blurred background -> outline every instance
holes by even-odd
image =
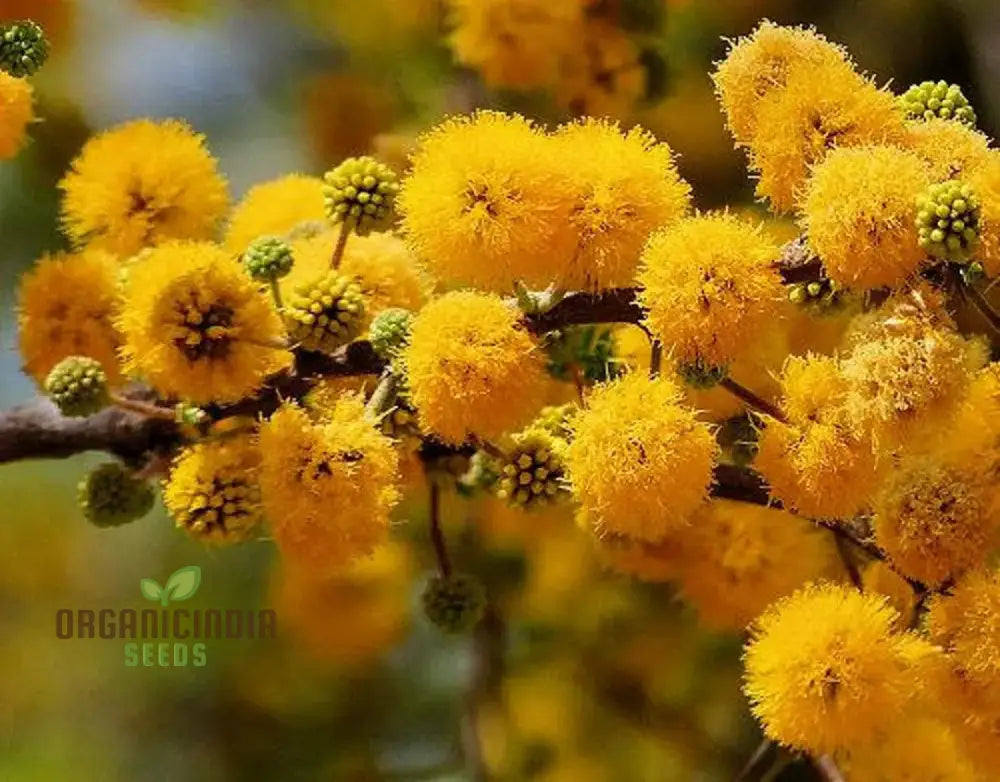
[[[414,490],[399,513],[395,545],[319,591],[281,577],[268,542],[209,552],[175,531],[161,510],[122,530],[89,528],[76,509],[76,483],[101,455],[84,455],[67,461],[5,465],[0,475],[0,780],[574,780],[730,780],[760,740],[739,690],[741,636],[704,630],[666,586],[645,586],[606,569],[566,517],[518,517],[495,501],[446,497],[444,516],[460,567],[483,575],[496,605],[473,638],[443,638],[419,613],[419,591],[432,566],[425,534],[426,497]],[[35,79],[37,116],[29,147],[0,168],[0,405],[7,408],[34,396],[33,383],[19,371],[14,310],[17,276],[42,253],[65,248],[58,230],[57,182],[89,134],[134,116],[183,117],[207,136],[237,199],[252,185],[293,171],[319,174],[347,155],[371,152],[402,168],[414,136],[447,114],[488,106],[520,111],[550,124],[587,112],[646,126],[674,147],[700,207],[750,204],[752,189],[712,94],[708,71],[724,51],[723,37],[747,33],[762,17],[785,23],[810,23],[849,48],[863,70],[898,86],[939,78],[962,85],[990,137],[1000,121],[1000,94],[987,88],[1000,81],[1000,14],[991,0],[799,0],[604,0],[602,14],[616,23],[579,39],[580,65],[555,83],[514,88],[458,63],[449,42],[445,0],[0,0],[0,20],[35,18],[53,40],[54,57]],[[126,668],[120,641],[56,640],[53,619],[55,608],[141,608],[138,581],[200,564],[204,581],[190,607],[279,608],[277,641],[210,641],[205,668]]]

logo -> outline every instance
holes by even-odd
[[[190,565],[176,570],[168,576],[163,585],[153,578],[142,578],[139,583],[139,593],[157,606],[140,608],[58,609],[55,615],[56,637],[61,640],[77,639],[122,640],[125,667],[204,667],[208,662],[209,641],[274,639],[276,635],[276,615],[272,609],[196,608],[178,607],[174,605],[191,599],[198,593],[202,578],[201,567]]]

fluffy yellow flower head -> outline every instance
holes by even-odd
[[[26,134],[27,127],[34,117],[33,104],[33,90],[26,78],[15,78],[0,70],[0,160],[13,158],[22,147]]]
[[[204,143],[205,139],[183,122],[171,120],[160,122],[137,120],[98,134],[86,143],[59,186],[64,194],[62,206],[63,225],[68,236],[77,244],[90,244],[123,256],[135,254],[144,247],[156,245],[172,239],[209,239],[228,206],[227,186]]]
[[[213,244],[191,242],[170,242],[149,251],[129,265],[122,309],[116,323],[124,338],[122,354],[126,370],[142,377],[163,394],[185,398],[197,404],[215,401],[234,401],[258,388],[266,376],[289,364],[290,354],[269,345],[284,337],[282,322],[270,303],[233,257]]]
[[[930,602],[927,618],[927,627],[931,640],[944,648],[952,665],[970,686],[993,693],[995,700],[1000,686],[1000,575],[994,569],[982,569],[971,572],[960,580],[948,595],[935,595]]]
[[[789,75],[786,87],[762,100],[759,109],[757,133],[749,144],[752,168],[759,173],[757,196],[768,199],[776,211],[789,211],[794,207],[812,165],[819,163],[832,148],[890,143],[901,139],[904,131],[902,116],[893,95],[841,65],[794,71]]]
[[[745,503],[720,500],[712,502],[705,511],[698,514],[687,536],[688,555],[684,560],[680,581],[683,596],[696,607],[701,618],[710,626],[725,630],[741,630],[775,600],[789,594],[807,582],[836,575],[836,554],[831,545],[829,535],[783,511]]]
[[[21,277],[18,293],[18,314],[19,346],[24,368],[39,384],[43,384],[50,370],[61,360],[72,355],[87,356],[100,362],[112,383],[119,380],[117,349],[120,339],[112,321],[118,305],[118,265],[113,257],[99,250],[88,250],[77,254],[58,254],[41,258],[32,269]]]
[[[528,87],[548,84],[555,79],[562,54],[574,48],[583,16],[584,0],[448,0],[453,31],[450,40],[457,61],[478,70],[487,84],[494,87]]]
[[[697,420],[695,412],[681,405],[682,391],[666,378],[650,379],[635,373],[597,388],[588,399],[588,406],[571,422],[574,434],[565,457],[574,495],[597,535],[623,535],[641,541],[656,542],[690,523],[692,514],[706,500],[718,449],[711,428]]]
[[[922,676],[937,653],[936,648],[912,634],[894,632],[898,614],[883,598],[858,592],[853,587],[817,582],[774,604],[757,622],[745,653],[745,691],[767,737],[790,747],[821,754],[871,741],[898,716],[921,689]]]
[[[552,153],[566,164],[568,181],[572,189],[572,209],[565,227],[571,234],[567,241],[572,248],[568,267],[558,283],[566,289],[595,289],[631,285],[641,250],[651,231],[684,217],[690,206],[690,187],[679,177],[670,147],[658,142],[653,135],[637,127],[624,134],[615,122],[589,119],[563,126],[555,136]]]
[[[961,122],[939,118],[907,123],[903,145],[919,156],[925,163],[932,181],[941,182],[956,179],[963,179],[986,163],[990,156],[989,139],[982,133]]]
[[[725,365],[756,339],[777,313],[783,298],[781,279],[772,265],[779,255],[779,247],[759,229],[728,214],[719,213],[687,218],[654,234],[642,252],[642,266],[637,279],[643,289],[639,299],[648,310],[647,325],[679,361],[701,360],[708,365]]]
[[[690,555],[684,536],[677,536],[653,543],[635,540],[622,536],[609,536],[594,538],[600,558],[612,569],[631,576],[639,580],[653,583],[674,581],[679,578]],[[580,512],[577,524],[588,529],[591,525],[584,512]]]
[[[861,572],[863,591],[878,594],[885,597],[900,615],[897,629],[905,629],[909,623],[915,607],[916,597],[913,589],[907,581],[890,566],[887,562],[879,560],[871,560]]]
[[[450,118],[422,138],[397,203],[407,241],[432,272],[443,281],[502,291],[510,290],[516,280],[542,289],[561,275],[570,248],[557,245],[556,240],[567,233],[564,227],[569,214],[568,192],[562,169],[553,163],[554,148],[552,140],[524,118],[484,110],[473,115]]]
[[[465,291],[447,293],[425,306],[414,319],[409,344],[402,353],[412,400],[418,410],[422,428],[454,443],[461,443],[472,435],[493,439],[528,422],[540,405],[545,377],[543,359],[536,342],[526,331],[519,318],[519,312],[496,296]]]
[[[990,518],[988,489],[978,473],[929,460],[920,460],[904,469],[895,472],[875,502],[874,511],[875,541],[887,554],[897,569],[915,579],[933,587],[981,562],[995,542],[997,520]]]
[[[801,208],[803,224],[811,246],[820,258],[829,277],[844,287],[864,289],[901,285],[916,272],[925,255],[919,244],[916,225],[917,199],[931,183],[921,160],[914,154],[897,147],[873,146],[833,150],[812,172]]]
[[[245,437],[203,442],[183,450],[177,458],[163,487],[163,502],[178,526],[197,539],[210,544],[228,544],[246,540],[254,536],[263,514],[257,477],[259,457],[254,445]]]
[[[394,307],[417,310],[425,303],[433,287],[432,278],[402,240],[393,234],[385,232],[375,232],[365,236],[352,236],[345,249],[338,273],[359,282],[364,299],[366,323],[386,308]],[[295,261],[292,271],[282,282],[283,290],[292,290],[295,286],[328,270],[339,230],[327,230],[292,242],[292,249]]]
[[[841,47],[828,41],[813,29],[781,26],[765,20],[752,34],[729,42],[728,52],[712,76],[718,97],[733,136],[738,143],[745,144],[755,135],[761,99],[784,88],[791,74],[798,71],[810,71],[820,66],[837,67],[850,71],[852,67],[846,51]]]
[[[265,512],[278,548],[290,565],[318,573],[331,572],[373,551],[387,537],[390,511],[398,501],[397,479],[398,457],[391,440],[378,433],[366,414],[360,397],[344,397],[321,423],[314,423],[303,409],[290,404],[283,406],[261,426],[259,440],[262,462],[260,481]]]
[[[982,263],[988,275],[993,276],[1000,274],[1000,150],[990,150],[988,158],[968,176],[968,182],[980,198],[980,234],[976,252],[976,259]]]
[[[235,253],[242,253],[252,241],[261,236],[268,235],[286,236],[302,223],[326,220],[324,207],[323,182],[320,178],[293,174],[253,186],[235,207],[230,215],[224,242],[227,249]]]
[[[647,72],[640,58],[641,52],[635,38],[620,27],[606,19],[590,16],[585,21],[572,45],[563,57],[558,80],[552,86],[553,97],[556,103],[574,116],[611,117],[628,115],[633,112],[647,90]]]

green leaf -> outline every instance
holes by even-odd
[[[192,565],[180,568],[168,578],[165,589],[171,600],[176,601],[186,600],[192,597],[198,590],[201,579],[201,567]]]
[[[140,581],[140,590],[143,597],[152,601],[160,601],[163,590],[157,581],[147,578]]]

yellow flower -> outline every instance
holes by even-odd
[[[752,34],[729,42],[729,50],[712,76],[721,105],[734,138],[740,144],[748,143],[755,134],[762,99],[785,88],[791,74],[801,71],[808,73],[822,66],[850,71],[852,67],[846,50],[828,41],[813,29],[782,26],[764,20]]]
[[[253,240],[264,235],[285,236],[302,223],[317,221],[325,225],[323,182],[320,178],[293,174],[253,186],[233,209],[227,226],[224,243],[227,249],[234,253],[242,253]]]
[[[682,391],[665,378],[650,380],[639,374],[632,374],[596,389],[588,400],[588,407],[572,419],[573,436],[565,456],[574,495],[597,535],[623,535],[641,541],[656,542],[689,524],[694,511],[706,500],[718,449],[710,427],[698,421],[695,412],[680,405]]]
[[[409,344],[402,353],[412,399],[418,411],[421,427],[453,443],[461,443],[472,435],[493,439],[528,422],[540,405],[544,378],[543,360],[536,341],[526,332],[516,309],[495,296],[465,291],[447,293],[422,309],[414,320]]]
[[[574,45],[565,52],[560,65],[560,73],[552,87],[556,102],[575,116],[611,117],[629,114],[643,97],[647,87],[647,71],[640,59],[640,50],[631,36],[619,27],[603,19],[590,17],[579,30]]]
[[[687,536],[687,551],[680,577],[682,595],[697,608],[700,618],[710,626],[724,630],[741,630],[775,600],[789,594],[807,582],[837,575],[837,557],[829,535],[784,511],[746,503],[721,500],[713,502],[696,517]]]
[[[833,519],[853,516],[865,509],[880,484],[883,467],[868,440],[857,435],[847,422],[843,406],[846,398],[847,385],[834,358],[819,356],[791,357],[786,363],[781,378],[782,392],[781,407],[789,423],[768,419],[760,437],[755,465],[768,483],[771,494],[789,509],[811,517]]]
[[[895,147],[873,147],[835,149],[813,169],[802,204],[802,221],[811,246],[820,258],[829,277],[844,287],[866,289],[900,285],[915,274],[926,254],[919,245],[916,225],[917,199],[931,183],[920,159],[914,154]]]
[[[552,159],[556,152],[552,141],[526,119],[485,110],[474,115],[451,118],[421,138],[410,176],[406,179],[397,202],[406,239],[415,252],[444,283],[453,282],[500,291],[509,291],[517,279],[530,286],[543,288],[560,276],[571,248],[558,246],[556,240],[567,233],[563,227],[569,216],[568,190],[563,171]]]
[[[968,176],[968,183],[980,197],[980,235],[975,258],[982,263],[988,275],[992,277],[1000,274],[1000,150],[990,150],[988,158]]]
[[[562,160],[567,170],[566,177],[572,190],[572,205],[569,221],[564,225],[571,235],[567,240],[572,247],[568,268],[557,282],[566,289],[597,289],[629,285],[633,280],[640,252],[651,231],[682,218],[690,206],[690,187],[679,177],[670,147],[657,141],[651,134],[637,127],[624,134],[614,122],[589,119],[562,127],[555,137],[552,154]]]
[[[50,370],[61,360],[72,355],[87,356],[100,362],[112,384],[120,380],[117,352],[120,337],[112,322],[119,301],[118,280],[118,265],[113,257],[99,250],[88,250],[78,254],[57,254],[43,257],[21,279],[18,292],[19,344],[24,370],[42,385]]]
[[[988,488],[978,473],[929,460],[921,459],[901,470],[895,471],[875,502],[874,511],[875,540],[899,571],[930,586],[936,586],[983,561],[996,541],[997,520],[990,518]]]
[[[690,554],[689,548],[686,544],[686,536],[677,536],[653,543],[634,540],[626,537],[611,535],[595,539],[600,557],[610,568],[633,577],[641,581],[656,583],[674,581],[678,579]],[[591,527],[585,513],[578,520],[578,524],[585,528]]]
[[[908,582],[885,562],[878,560],[872,560],[864,569],[861,574],[864,591],[884,596],[899,614],[897,629],[905,629],[909,623],[914,611],[916,599],[914,591]]]
[[[907,123],[903,145],[915,153],[925,162],[932,182],[942,182],[955,179],[963,179],[986,163],[990,156],[989,139],[982,133],[961,122],[938,118]]]
[[[548,84],[555,78],[561,56],[575,46],[583,14],[584,0],[448,0],[452,30],[450,41],[456,60],[479,71],[488,85],[495,87],[530,87]]]
[[[262,462],[260,480],[265,511],[276,543],[290,568],[301,568],[316,574],[331,573],[372,552],[387,539],[390,512],[400,498],[397,487],[398,456],[391,441],[376,431],[359,397],[348,396],[338,401],[323,422],[314,423],[303,409],[287,403],[261,425],[259,439]]]
[[[784,89],[770,94],[760,102],[756,134],[749,143],[751,168],[760,174],[756,192],[759,197],[768,198],[775,211],[790,211],[794,206],[806,181],[811,166],[820,162],[832,148],[891,143],[901,140],[904,132],[903,120],[894,96],[842,65],[826,65],[811,69],[791,71]]]
[[[24,142],[28,125],[34,118],[32,88],[26,78],[15,78],[0,70],[0,160],[13,158],[20,150]]]
[[[92,245],[123,256],[135,254],[143,247],[157,245],[172,239],[210,239],[228,204],[226,184],[217,169],[217,164],[204,145],[204,139],[183,122],[172,120],[160,122],[137,120],[101,133],[88,141],[59,185],[64,194],[62,212],[64,229],[74,243]]]
[[[255,535],[262,513],[257,475],[259,464],[258,452],[248,438],[237,436],[224,440],[203,442],[182,450],[174,463],[163,488],[163,502],[178,526],[200,541],[210,544],[228,544],[247,540]]]
[[[236,401],[259,387],[267,376],[289,364],[290,354],[273,346],[284,337],[281,321],[269,302],[233,257],[213,244],[188,242],[170,242],[147,252],[129,266],[122,310],[116,322],[124,337],[122,355],[127,372],[140,375],[161,393],[198,403]]]
[[[779,255],[779,248],[759,229],[723,212],[685,219],[652,235],[642,254],[642,266],[637,279],[642,288],[640,300],[648,310],[647,325],[678,360],[692,362],[699,359],[710,366],[725,365],[756,340],[777,313],[783,298],[781,279],[772,265]]]
[[[872,741],[921,692],[923,677],[939,650],[914,635],[894,632],[897,614],[883,598],[858,592],[851,587],[819,582],[808,586],[770,607],[756,623],[745,652],[745,691],[767,737],[796,749],[822,754]]]

